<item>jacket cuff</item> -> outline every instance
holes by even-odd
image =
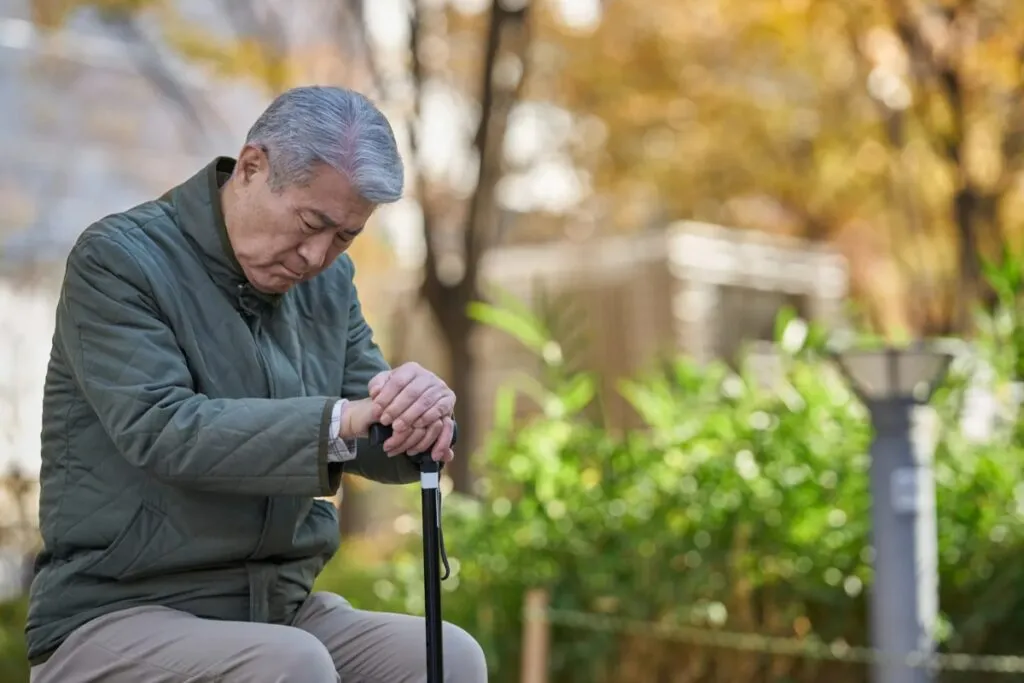
[[[347,399],[342,399],[335,402],[332,411],[328,449],[328,462],[332,463],[339,462],[345,462],[355,459],[357,455],[357,439],[343,439],[339,436],[342,423],[343,413],[348,403]]]
[[[337,494],[342,479],[343,463],[329,461],[332,440],[336,440],[337,431],[332,431],[332,419],[338,399],[330,399],[325,404],[322,414],[319,438],[318,459],[318,471],[321,496],[333,496]]]

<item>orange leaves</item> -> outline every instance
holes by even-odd
[[[644,228],[637,215],[695,218],[763,228],[783,209],[820,235],[848,228],[928,236],[930,272],[944,274],[956,265],[952,195],[965,183],[985,197],[999,194],[1001,226],[1024,225],[1024,187],[1018,174],[1024,167],[1024,1],[1012,0],[962,3],[953,22],[929,0],[607,0],[599,23],[567,21],[564,8],[589,1],[534,0],[525,98],[572,112],[574,124],[569,151],[612,216],[601,225],[610,231]],[[286,55],[258,36],[236,39],[187,21],[161,0],[32,0],[34,16],[41,25],[57,25],[80,6],[119,12],[158,11],[164,36],[179,52],[225,78],[243,79],[276,91],[302,79],[350,79],[340,34],[316,44],[293,45]],[[421,0],[421,57],[431,76],[471,102],[478,98],[489,0],[454,0],[441,4]],[[409,58],[390,53],[384,61],[399,66]],[[317,11],[308,3],[296,3],[294,11]],[[751,206],[768,206],[759,217]]]
[[[169,46],[191,61],[207,68],[219,78],[243,80],[275,93],[294,84],[302,73],[324,74],[324,51],[338,52],[337,47],[322,41],[299,46],[283,54],[261,35],[248,35],[241,38],[213,31],[197,21],[186,19],[172,0],[31,0],[32,19],[41,28],[54,29],[62,27],[77,11],[90,10],[108,14],[137,17],[144,13],[156,18],[158,29]],[[337,69],[328,69],[329,74],[336,76]]]
[[[235,39],[213,34],[195,23],[184,21],[172,13],[167,12],[162,23],[164,35],[171,47],[194,62],[205,65],[220,77],[244,80],[266,88],[271,92],[278,92],[289,85],[290,61],[287,55],[276,54],[270,46],[255,38]]]
[[[165,0],[30,0],[30,15],[34,23],[43,29],[52,29],[61,27],[71,15],[82,9],[89,8],[108,14],[131,15],[164,4]]]

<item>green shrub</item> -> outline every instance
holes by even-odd
[[[29,679],[29,667],[25,655],[24,627],[27,610],[27,602],[23,599],[14,601],[0,603],[0,681],[7,683],[27,683]]]
[[[499,400],[498,426],[477,463],[483,473],[478,500],[451,497],[445,501],[445,529],[455,576],[446,585],[445,616],[477,634],[488,653],[495,681],[517,681],[523,593],[533,586],[549,588],[553,607],[793,637],[809,630],[822,638],[866,645],[865,589],[870,586],[868,464],[870,431],[864,410],[822,354],[822,334],[789,317],[779,320],[784,353],[782,381],[766,388],[745,370],[737,374],[720,363],[700,368],[684,359],[620,387],[649,427],[617,438],[583,415],[595,393],[592,375],[558,370],[559,353],[550,353],[546,388],[532,392],[544,414],[522,424],[513,424],[509,397]],[[1024,627],[1024,556],[1020,525],[1024,488],[1018,485],[1021,451],[1010,428],[983,447],[970,443],[955,429],[944,428],[936,454],[944,644],[972,652],[1020,652],[1012,635]],[[759,658],[673,644],[662,646],[620,635],[555,627],[551,658],[553,681],[656,680],[664,671],[697,662],[707,681],[738,683],[762,670],[765,681],[865,680],[865,669],[775,658],[766,666]],[[422,611],[421,551],[416,531],[385,561],[368,566],[346,549],[323,578],[323,586],[344,592],[363,608]],[[934,406],[948,428],[960,408],[968,365],[959,362]],[[541,350],[536,320],[527,322],[531,346]],[[515,333],[514,316],[504,312],[501,327]],[[416,515],[417,502],[410,491],[410,510]]]

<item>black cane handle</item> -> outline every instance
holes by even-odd
[[[373,423],[368,430],[369,441],[372,446],[381,446],[386,440],[392,436],[393,430],[391,426],[387,426],[380,423]],[[406,455],[419,465],[425,458],[429,458],[429,451],[428,453],[408,454]],[[451,446],[455,445],[457,441],[458,431],[457,423],[453,422],[453,430]]]

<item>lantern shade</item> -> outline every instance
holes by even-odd
[[[907,348],[886,348],[850,350],[836,354],[837,363],[858,394],[868,400],[914,399],[925,402],[935,387],[941,380],[952,358],[951,353],[919,345]]]

